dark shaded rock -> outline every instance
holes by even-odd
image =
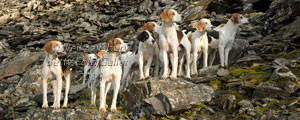
[[[290,94],[289,92],[278,87],[268,86],[261,85],[256,87],[255,88],[254,93],[253,95],[257,98],[285,98],[289,96]]]
[[[124,104],[125,109],[128,111],[129,116],[133,119],[140,118],[144,116],[148,118],[152,115],[165,115],[176,112],[188,109],[205,101],[210,101],[214,92],[213,88],[202,84],[196,85],[192,83],[179,79],[176,81],[172,81],[168,79],[160,80],[156,78],[153,78],[147,81],[135,82],[130,85],[128,90],[123,94],[125,95]]]
[[[23,51],[25,52],[21,52],[8,63],[9,64],[4,64],[0,65],[0,79],[3,79],[4,77],[13,76],[11,75],[21,74],[28,70],[29,66],[39,59],[41,53],[35,52]]]

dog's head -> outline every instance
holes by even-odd
[[[148,23],[144,24],[143,28],[142,26],[142,31],[148,30],[149,31],[155,33],[159,33],[159,29],[160,25],[159,27],[156,22],[146,22]]]
[[[63,55],[65,54],[64,50],[64,46],[60,41],[54,40],[52,41],[51,41],[46,44],[43,49],[48,53],[52,55],[52,54],[59,55]]]
[[[124,42],[121,38],[115,38],[113,39],[108,41],[107,48],[109,52],[119,52],[123,53],[127,51],[128,47],[129,46],[125,43]]]
[[[177,11],[176,11],[173,9],[168,9],[164,11],[160,14],[160,16],[163,20],[165,22],[181,22],[181,18],[182,20],[181,15],[182,14],[178,14]]]
[[[214,27],[211,23],[212,22],[208,19],[204,18],[200,20],[196,25],[197,30],[201,31],[199,32],[206,31],[212,31]]]
[[[151,45],[155,43],[155,39],[152,37],[153,34],[147,30],[144,31],[137,36],[137,39],[141,42],[145,43],[149,45]]]
[[[240,14],[236,13],[234,13],[231,18],[231,20],[233,23],[241,25],[242,24],[249,23],[248,18],[247,18]]]
[[[96,55],[94,54],[86,54],[83,59],[85,65],[93,66],[97,66],[98,62],[98,59]]]

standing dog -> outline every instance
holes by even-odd
[[[139,41],[138,56],[139,69],[140,75],[140,80],[144,80],[146,78],[150,77],[150,68],[155,55],[155,39],[153,38],[151,33],[147,30],[146,30],[139,34],[137,38],[140,42]],[[145,66],[144,64],[145,62]],[[156,66],[158,66],[157,64]],[[157,73],[158,75],[158,72]]]
[[[243,24],[248,23],[248,18],[246,18],[243,16],[237,13],[234,13],[229,21],[224,25],[221,25],[218,27],[214,29],[219,32],[219,45],[218,45],[220,57],[221,66],[224,67],[228,67],[228,56],[235,38],[238,27]]]
[[[107,47],[108,51],[103,54],[103,57],[100,63],[101,64],[100,68],[101,72],[100,79],[100,105],[99,110],[102,112],[106,112],[106,100],[107,92],[105,92],[105,90],[109,90],[110,87],[112,82],[114,85],[114,90],[112,103],[111,108],[111,112],[116,112],[117,110],[116,105],[118,93],[119,91],[122,74],[122,67],[120,63],[120,56],[125,44],[122,39],[118,38],[116,38],[112,40],[109,40]]]
[[[97,60],[97,56],[94,54],[86,54],[83,59],[84,63],[84,68],[83,83],[81,84],[85,84],[86,80],[87,77],[86,77],[88,74],[88,72],[92,66],[96,64]],[[90,87],[89,83],[88,86],[89,87]]]
[[[171,61],[172,67],[171,79],[173,80],[177,79],[177,75],[178,59],[178,48],[179,44],[177,36],[176,27],[175,22],[180,22],[181,20],[181,15],[176,12],[176,11],[172,9],[168,9],[161,13],[160,16],[162,19],[163,20],[162,25],[158,33],[159,33],[159,39],[160,55],[162,56],[163,62],[163,73],[162,77],[163,79],[167,78],[168,74],[168,57],[167,53],[170,53],[170,57],[169,55]]]
[[[192,74],[197,74],[197,66],[198,54],[199,52],[204,54],[203,57],[203,67],[207,67],[208,51],[208,42],[207,31],[211,31],[213,29],[213,25],[212,25],[210,20],[208,19],[202,18],[196,25],[196,31],[192,33],[188,33],[188,37],[191,42],[192,40],[192,51],[193,59],[192,70]]]
[[[182,68],[184,60],[184,56],[186,56],[186,64],[187,62],[185,69],[186,67],[186,77],[189,78],[190,78],[190,64],[189,66],[190,60],[190,56],[191,44],[188,39],[187,35],[183,32],[179,31],[179,28],[177,24],[175,22],[174,25],[176,30],[178,42],[180,44],[178,48],[179,52],[183,52],[185,53],[181,54],[179,58],[180,62],[179,66],[178,75],[183,75],[183,71]],[[157,25],[157,23],[153,22],[148,22],[143,26],[142,30],[144,31],[147,30],[154,33],[159,33],[161,26]],[[157,51],[156,49],[155,51],[159,52],[160,47],[156,47]],[[155,69],[158,73],[159,69],[158,71],[159,68],[156,68]],[[155,65],[159,64],[159,59],[158,61]],[[158,57],[159,55],[159,53],[155,53],[157,54]],[[157,40],[157,44],[159,45],[159,43]],[[163,63],[163,60],[162,61]]]
[[[47,81],[50,80],[54,80],[52,81],[54,97],[54,102],[52,106],[51,107],[55,109],[61,108],[60,107],[60,103],[62,87],[62,77],[64,77],[66,81],[65,96],[64,100],[63,107],[67,107],[68,99],[68,95],[70,84],[71,77],[72,73],[71,74],[72,69],[68,68],[63,72],[62,68],[61,63],[58,58],[58,54],[59,55],[65,54],[64,49],[64,47],[60,41],[58,41],[54,40],[49,42],[44,46],[44,51],[46,51],[46,57],[44,60],[42,68],[42,75],[43,81],[42,85],[43,93],[43,103],[42,108],[48,108],[47,93]]]

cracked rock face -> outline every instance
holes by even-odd
[[[188,109],[201,103],[204,102],[210,101],[214,92],[213,88],[209,86],[201,84],[194,84],[180,79],[177,81],[172,81],[168,79],[164,80],[156,79],[158,78],[154,78],[146,81],[136,82],[130,85],[129,86],[128,90],[124,92],[125,97],[124,102],[127,109],[129,115],[136,116],[139,114],[143,113],[145,114],[138,117],[145,117],[149,118],[151,114],[158,115],[166,115],[172,113],[177,112],[181,110]]]

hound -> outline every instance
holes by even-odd
[[[222,67],[228,67],[228,56],[231,49],[239,26],[243,24],[248,23],[248,18],[245,17],[237,13],[234,13],[231,18],[225,25],[221,25],[214,29],[215,30],[219,32],[219,44],[218,46],[220,58],[220,62]]]
[[[177,36],[176,27],[177,26],[173,24],[176,22],[180,22],[181,20],[181,15],[177,13],[174,9],[168,9],[161,13],[160,16],[162,19],[163,20],[162,25],[159,31],[159,40],[160,54],[162,58],[163,62],[162,64],[163,66],[163,73],[162,77],[163,79],[167,78],[168,74],[168,57],[167,53],[170,53],[170,58],[172,66],[172,72],[170,76],[172,80],[173,80],[177,79],[177,75],[178,59],[178,48],[179,44]]]
[[[192,33],[188,33],[188,37],[189,39],[192,43],[192,54],[193,58],[192,69],[192,74],[197,74],[197,67],[198,53],[203,53],[203,67],[207,67],[208,51],[208,46],[209,44],[207,35],[207,31],[211,31],[213,29],[213,25],[212,25],[210,20],[208,19],[202,18],[196,25],[196,31]]]
[[[109,51],[104,52],[103,57],[100,63],[100,74],[101,72],[100,79],[100,105],[99,110],[104,113],[106,112],[106,108],[107,108],[106,104],[106,100],[107,92],[105,92],[105,90],[109,90],[112,82],[114,85],[114,90],[112,103],[110,111],[112,112],[116,112],[117,110],[116,105],[118,93],[119,91],[122,74],[122,66],[120,62],[120,57],[121,53],[124,49],[123,50],[125,44],[124,44],[123,40],[119,38],[116,38],[112,40],[109,40],[107,47],[108,48],[107,50]]]
[[[184,32],[180,31],[179,32],[179,27],[175,22],[174,25],[176,30],[178,42],[180,44],[178,48],[179,52],[185,52],[179,56],[180,63],[179,66],[178,75],[183,75],[183,71],[182,68],[184,60],[184,56],[186,56],[186,63],[187,63],[185,67],[186,69],[186,77],[189,78],[190,78],[190,65],[189,67],[190,60],[190,56],[191,44],[188,39],[186,34]],[[157,23],[153,22],[148,22],[143,26],[142,31],[147,30],[154,33],[159,33],[159,31],[161,27]],[[155,68],[155,71],[159,71],[159,67]],[[159,47],[156,47],[157,50],[155,51],[159,52]],[[158,62],[155,65],[155,66],[160,63],[159,62],[158,57],[157,59]],[[156,56],[159,56],[159,53],[155,53],[158,55]],[[156,43],[159,44],[158,40]],[[162,62],[164,61],[162,60],[161,60]]]
[[[54,40],[49,42],[43,48],[46,53],[46,57],[44,60],[42,68],[42,77],[43,81],[42,85],[43,95],[43,103],[42,108],[48,108],[47,93],[47,81],[50,80],[54,80],[52,81],[54,97],[54,102],[52,106],[51,107],[55,109],[56,109],[60,108],[60,104],[62,87],[62,77],[64,77],[66,81],[65,94],[64,102],[62,107],[67,107],[68,99],[68,95],[72,73],[71,74],[72,68],[68,68],[63,72],[62,68],[61,63],[58,58],[58,55],[62,55],[65,54],[63,44],[59,41]]]

